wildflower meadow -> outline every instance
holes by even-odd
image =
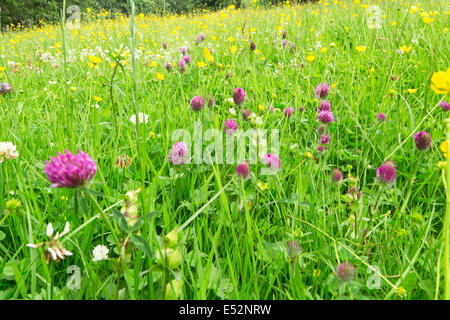
[[[450,139],[450,70],[449,51],[450,3],[446,0],[330,0],[272,5],[255,0],[214,10],[198,8],[191,12],[146,14],[138,12],[133,0],[127,1],[129,15],[73,5],[67,0],[53,7],[60,19],[31,26],[3,25],[0,40],[0,299],[51,300],[347,300],[441,300],[450,298],[450,181],[448,143]]]

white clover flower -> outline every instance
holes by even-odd
[[[51,222],[48,224],[46,230],[46,234],[49,239],[49,241],[38,243],[40,244],[27,244],[27,247],[35,248],[39,248],[40,246],[44,245],[44,256],[46,260],[47,265],[51,257],[53,261],[57,261],[60,259],[64,259],[66,255],[71,257],[72,253],[66,250],[61,243],[59,239],[65,235],[69,232],[70,228],[69,222],[66,222],[64,230],[61,234],[57,233],[55,237],[53,237],[54,230]]]
[[[6,159],[15,159],[19,156],[19,152],[16,150],[16,146],[10,142],[0,142],[0,163],[1,163]]]
[[[148,115],[141,112],[138,114],[139,122],[140,123],[147,123],[148,121],[149,116]],[[129,120],[134,124],[136,124],[136,116],[134,113],[130,118]]]
[[[102,245],[98,245],[94,248],[93,253],[93,257],[94,255],[93,261],[96,261],[107,260],[108,258],[109,249],[106,246]]]

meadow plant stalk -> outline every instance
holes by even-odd
[[[447,199],[443,230],[444,252],[444,300],[450,300],[450,188],[447,188],[446,199]],[[447,186],[450,186],[450,157],[447,157]],[[447,141],[450,141],[450,119],[446,119],[445,121],[447,129]]]

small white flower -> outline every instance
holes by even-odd
[[[236,112],[234,108],[229,108],[229,111],[230,115],[235,116],[236,114]]]
[[[6,159],[15,159],[18,157],[19,153],[16,149],[16,146],[10,142],[0,142],[0,163],[1,163]]]
[[[98,245],[94,248],[93,253],[94,256],[93,261],[96,261],[107,260],[108,258],[109,249],[106,246],[102,245]]]
[[[53,234],[54,230],[53,231],[52,223],[49,223],[47,226],[46,230],[46,234],[48,238],[51,238]]]
[[[138,114],[139,122],[140,123],[147,123],[148,121],[149,116],[146,114],[141,112]],[[134,113],[130,118],[130,122],[133,122],[131,123],[136,124],[136,116]]]
[[[71,257],[72,253],[66,250],[63,246],[59,240],[59,238],[65,235],[69,232],[70,227],[69,222],[66,222],[64,230],[61,234],[57,233],[55,237],[53,237],[54,230],[52,224],[53,223],[49,223],[46,228],[46,234],[50,241],[43,242],[36,244],[27,244],[27,247],[34,248],[36,249],[44,245],[44,256],[48,265],[50,258],[54,261],[58,261],[60,259],[64,259],[66,255]]]

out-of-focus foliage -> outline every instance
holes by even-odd
[[[60,17],[63,4],[63,0],[2,0],[0,4],[1,12],[0,11],[1,19],[0,21],[2,29],[20,25],[27,26],[38,24],[41,22],[57,21]],[[279,5],[287,2],[280,0],[174,0],[135,0],[136,11],[139,13],[150,14],[179,13],[186,13],[198,9],[217,10],[234,4],[236,8],[254,5],[266,6],[271,5]],[[130,9],[129,0],[66,0],[66,8],[73,5],[78,6],[82,12],[90,9],[97,12],[103,9],[112,14],[118,12],[128,14]],[[306,2],[309,0],[294,0],[290,3]]]

